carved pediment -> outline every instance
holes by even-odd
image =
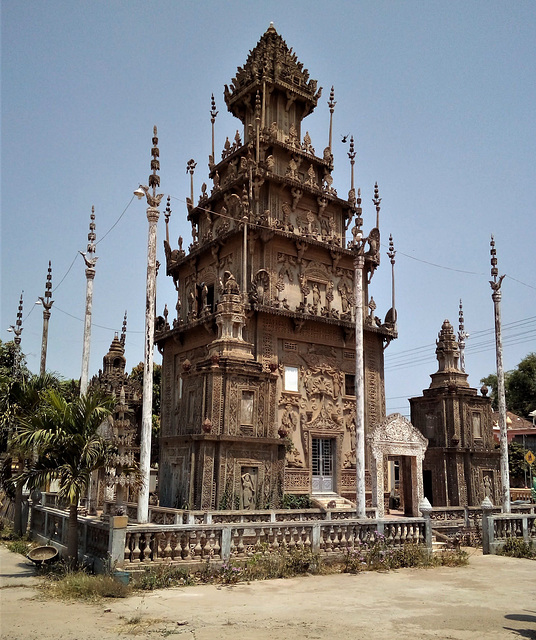
[[[405,417],[398,413],[394,413],[386,417],[383,421],[373,428],[372,432],[367,439],[372,446],[376,446],[400,444],[426,449],[428,445],[428,441]]]

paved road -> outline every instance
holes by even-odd
[[[389,639],[412,640],[421,639],[492,640],[508,638],[536,638],[536,561],[473,554],[469,567],[401,570],[395,572],[309,577],[240,584],[233,587],[200,586],[164,590],[122,600],[109,600],[97,605],[42,600],[35,588],[35,580],[24,559],[0,547],[1,638],[5,640],[110,640],[124,637],[155,639],[180,636],[197,640],[253,640],[349,639],[378,640]]]

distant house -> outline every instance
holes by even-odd
[[[513,442],[517,442],[521,444],[526,448],[531,450],[536,454],[536,424],[507,410],[507,435],[508,443]],[[494,411],[493,416],[493,432],[495,440],[499,443],[499,436],[498,413]]]

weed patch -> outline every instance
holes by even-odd
[[[41,588],[50,596],[64,600],[77,600],[96,601],[102,598],[125,598],[131,593],[131,588],[117,580],[111,575],[106,574],[94,575],[83,570],[69,570],[65,564],[60,563],[56,566],[39,570],[45,579]]]

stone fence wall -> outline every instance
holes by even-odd
[[[356,509],[323,510],[318,508],[304,509],[258,510],[245,511],[241,510],[224,510],[206,511],[185,510],[149,505],[148,523],[162,525],[181,524],[197,525],[206,524],[251,523],[268,523],[296,521],[337,520],[357,519]],[[126,515],[133,524],[137,519],[137,504],[129,503],[126,507]],[[367,518],[373,519],[377,518],[377,508],[366,508]],[[113,513],[114,502],[106,502],[104,506],[104,515]]]
[[[389,547],[398,547],[406,543],[424,544],[431,549],[431,527],[429,518],[399,518],[391,520],[363,519],[298,521],[203,524],[141,525],[137,524],[127,525],[127,516],[112,516],[106,521],[78,515],[79,558],[99,572],[111,568],[124,568],[130,570],[165,562],[187,566],[209,560],[216,562],[245,559],[257,551],[274,552],[280,550],[309,549],[326,557],[347,552],[382,535]],[[32,508],[31,537],[43,544],[52,544],[65,556],[67,541],[68,513],[62,510],[35,504]]]
[[[134,568],[140,565],[154,565],[163,562],[172,562],[178,564],[189,564],[208,560],[221,561],[246,559],[258,551],[275,552],[282,550],[308,549],[323,556],[329,556],[350,551],[382,535],[389,547],[399,547],[406,543],[427,544],[427,540],[431,540],[429,519],[421,518],[394,520],[363,520],[299,522],[246,524],[239,526],[234,525],[156,526],[133,525],[126,528],[124,568]]]
[[[494,515],[492,509],[483,508],[482,531],[483,554],[496,554],[505,544],[508,538],[515,538],[536,545],[536,515],[534,511],[530,514],[504,514]]]
[[[79,561],[91,567],[97,572],[102,572],[110,568],[122,565],[124,554],[124,542],[121,547],[116,546],[124,541],[128,518],[119,516],[112,517],[106,522],[78,515],[78,549]],[[51,545],[58,549],[61,557],[66,556],[67,546],[68,511],[40,505],[31,505],[30,534],[32,539],[44,545]]]

